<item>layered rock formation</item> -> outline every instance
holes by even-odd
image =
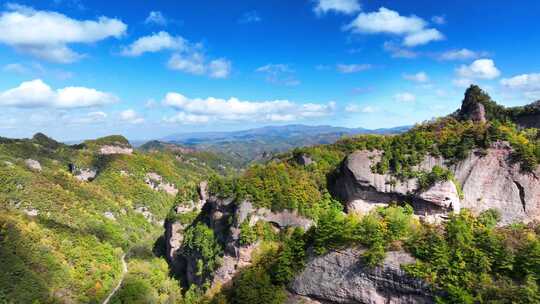
[[[456,187],[450,182],[436,185],[425,193],[419,193],[417,179],[412,179],[400,181],[388,174],[381,175],[372,172],[371,167],[380,160],[381,151],[358,151],[348,156],[342,165],[333,190],[346,203],[349,210],[354,210],[366,211],[378,204],[394,201],[406,201],[413,204],[417,213],[421,215],[443,215],[450,211],[457,211],[461,208],[468,208],[477,213],[492,208],[497,209],[502,215],[501,225],[519,221],[528,222],[535,220],[540,220],[540,167],[530,173],[523,172],[518,164],[511,161],[511,148],[507,143],[499,142],[494,144],[484,153],[473,152],[464,160],[452,166],[448,166],[444,159],[427,156],[424,161],[415,169],[428,172],[436,165],[450,169],[461,186],[463,193],[462,199],[458,197]]]
[[[403,251],[389,252],[381,265],[373,268],[369,267],[362,262],[361,257],[364,250],[359,248],[351,248],[340,251],[333,251],[321,256],[310,258],[304,269],[289,286],[291,293],[324,303],[360,303],[369,304],[390,303],[394,304],[415,303],[434,303],[434,296],[431,292],[428,285],[421,280],[410,277],[400,267],[404,264],[414,263],[415,259]]]

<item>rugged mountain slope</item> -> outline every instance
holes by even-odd
[[[166,261],[153,257],[152,249],[162,230],[163,222],[176,198],[175,193],[179,192],[178,197],[187,197],[199,180],[215,171],[198,160],[188,162],[177,158],[175,154],[163,152],[143,153],[134,150],[122,136],[115,136],[89,141],[73,146],[61,144],[39,133],[31,139],[0,139],[0,282],[0,298],[10,303],[99,303],[119,281],[122,269],[120,257],[126,253],[130,269],[118,293],[110,302],[142,299],[172,303],[181,298],[178,282],[169,279]],[[162,279],[152,281],[147,278],[151,274]]]
[[[455,121],[451,118],[433,123],[429,126],[417,126],[412,132],[424,138],[416,138],[404,144],[405,149],[381,146],[371,150],[358,151],[347,156],[338,173],[333,189],[336,194],[346,203],[349,210],[368,210],[385,201],[409,201],[422,212],[433,215],[443,215],[449,211],[465,208],[480,212],[490,209],[497,209],[502,215],[502,224],[517,222],[528,222],[540,220],[540,149],[538,129],[516,129],[510,123],[515,122],[522,128],[535,127],[524,122],[523,118],[535,115],[540,120],[537,104],[516,108],[507,109],[496,104],[489,97],[477,87],[472,86],[466,93],[462,108],[454,116],[466,122]],[[441,180],[429,185],[423,189],[419,179],[432,173],[434,169],[447,172],[452,181]],[[453,131],[461,138],[450,139],[454,145],[449,153],[440,150],[449,144],[443,140]],[[394,167],[382,168],[386,160],[394,161]],[[463,145],[464,152],[451,150]],[[498,123],[497,119],[507,121],[507,125]],[[399,158],[391,154],[395,151],[399,151]],[[464,138],[469,140],[473,145],[464,142]],[[397,140],[390,145],[398,145]],[[428,145],[421,140],[428,140]],[[407,152],[407,148],[415,149]]]
[[[432,303],[480,303],[493,301],[535,303],[540,300],[537,275],[540,269],[539,213],[538,181],[540,154],[538,130],[525,128],[531,125],[516,125],[526,107],[509,109],[498,106],[480,88],[472,87],[466,93],[463,108],[450,116],[419,125],[401,135],[387,136],[365,135],[338,140],[335,144],[296,149],[265,164],[253,165],[236,178],[210,180],[207,195],[203,190],[198,200],[179,205],[167,224],[168,258],[190,294],[205,294],[216,303]]]

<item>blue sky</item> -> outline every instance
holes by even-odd
[[[27,137],[39,131],[62,140],[74,140],[121,133],[132,139],[158,138],[177,132],[236,130],[260,126],[297,123],[376,128],[411,124],[449,113],[459,107],[465,87],[473,82],[479,84],[497,101],[508,106],[524,104],[540,98],[540,35],[537,24],[540,1],[522,1],[511,6],[503,1],[373,1],[351,0],[237,1],[132,1],[129,6],[119,1],[59,0],[0,2],[0,136]]]

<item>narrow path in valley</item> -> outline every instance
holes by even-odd
[[[108,304],[110,300],[118,290],[121,286],[122,284],[128,269],[127,266],[125,259],[126,254],[123,254],[121,258],[122,263],[123,267],[123,270],[121,278],[116,287],[111,291],[107,297],[102,303],[103,304]]]

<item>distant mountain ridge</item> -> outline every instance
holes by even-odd
[[[245,163],[255,160],[268,158],[271,154],[280,153],[298,147],[333,143],[344,136],[351,136],[361,134],[397,134],[402,133],[410,129],[410,126],[403,126],[392,128],[373,129],[336,127],[327,125],[313,126],[294,124],[295,125],[275,126],[269,126],[239,131],[221,132],[208,132],[180,133],[171,135],[161,139],[162,142],[172,143],[200,150],[206,150],[234,155]]]
[[[361,128],[350,128],[325,125],[312,126],[299,124],[291,124],[293,125],[275,126],[267,126],[263,127],[237,131],[217,132],[196,132],[178,133],[170,135],[161,139],[162,141],[171,142],[182,142],[186,143],[207,140],[230,140],[231,138],[238,139],[244,139],[255,136],[268,136],[291,137],[296,135],[305,134],[315,135],[316,134],[333,134],[338,133],[346,135],[365,134],[386,134],[401,133],[411,128],[409,126],[400,126],[392,128],[369,129]]]

